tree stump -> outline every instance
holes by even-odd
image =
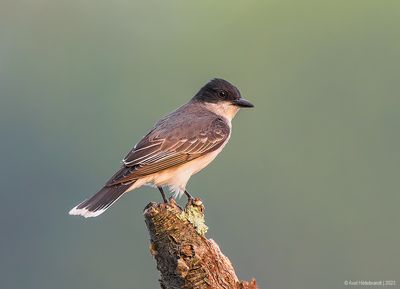
[[[223,255],[217,243],[213,240],[205,237],[208,228],[205,224],[204,213],[204,207],[200,199],[196,199],[189,201],[184,210],[179,207],[174,199],[170,199],[169,203],[151,203],[146,206],[144,213],[146,223],[150,236],[150,252],[155,257],[157,264],[157,268],[161,274],[160,284],[162,289],[203,289],[207,288],[242,289],[257,289],[256,281],[254,279],[249,282],[239,280],[229,259]]]

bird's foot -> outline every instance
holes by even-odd
[[[164,203],[168,203],[168,201],[166,197],[162,187],[158,187],[159,190],[162,196]]]
[[[184,192],[188,199],[188,203],[193,202],[194,199],[192,195],[186,190]]]

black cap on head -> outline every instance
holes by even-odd
[[[227,81],[219,78],[214,78],[201,88],[197,94],[193,98],[194,100],[202,102],[216,103],[221,102],[225,102],[227,101],[232,103],[232,105],[236,105],[242,107],[254,107],[251,103],[241,97],[240,91],[233,85]]]

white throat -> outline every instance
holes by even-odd
[[[239,110],[239,107],[232,105],[232,103],[228,101],[223,101],[225,102],[213,103],[205,103],[205,107],[209,110],[218,115],[225,118],[226,119],[230,122],[234,117]]]

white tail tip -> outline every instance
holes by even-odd
[[[69,215],[78,215],[82,216],[86,218],[92,217],[96,217],[103,213],[106,209],[103,209],[95,211],[89,211],[88,209],[84,208],[78,209],[78,208],[79,205],[69,211]]]

